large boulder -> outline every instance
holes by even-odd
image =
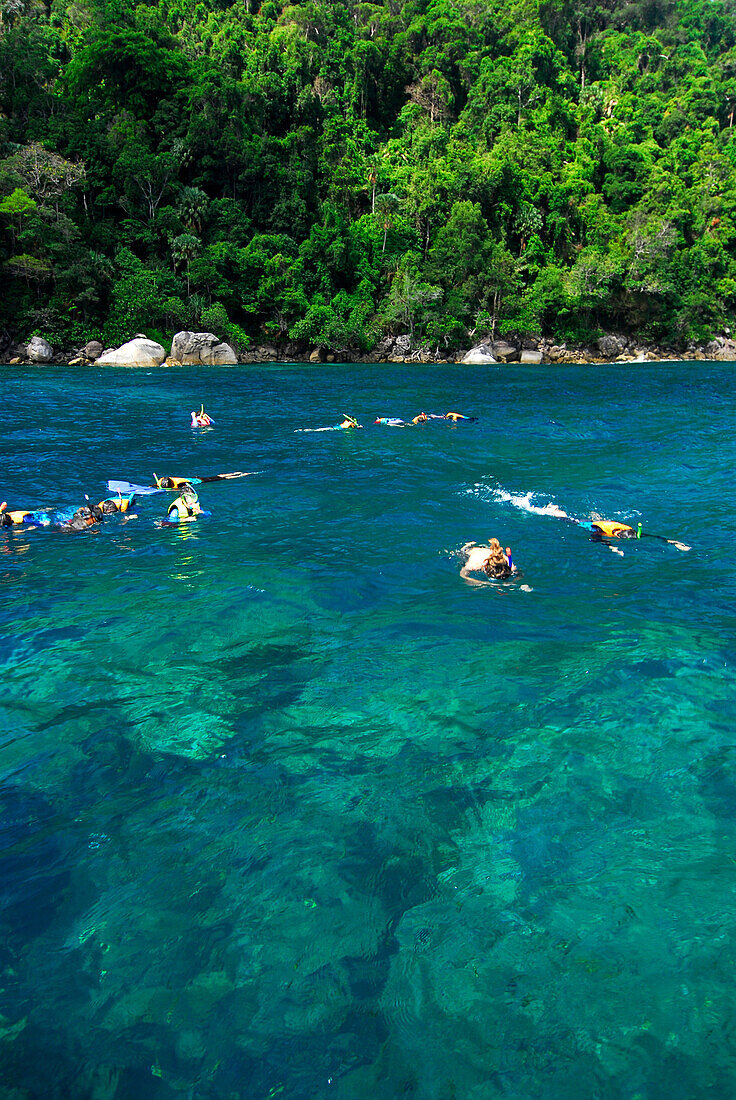
[[[43,363],[50,362],[53,356],[53,350],[49,343],[41,337],[36,336],[31,339],[26,350],[26,355],[29,360],[34,363]]]
[[[82,350],[84,357],[93,361],[97,360],[102,354],[104,349],[101,343],[97,340],[93,340],[88,342]]]
[[[514,360],[518,360],[519,354],[518,349],[513,345],[504,340],[497,340],[492,343],[491,348],[492,355],[498,360],[502,362],[509,362]]]
[[[105,351],[96,361],[96,365],[128,366],[145,367],[157,367],[164,361],[165,355],[164,348],[159,344],[145,337],[137,337],[117,349]]]
[[[393,347],[393,356],[405,356],[411,353],[411,337],[408,335],[403,335],[396,337]]]
[[[172,342],[170,357],[180,362],[184,365],[232,365],[237,363],[237,357],[233,349],[212,333],[182,331],[175,335]]]
[[[611,362],[615,361],[617,357],[626,351],[628,345],[628,341],[626,337],[612,334],[605,334],[597,340],[597,345],[601,355]]]
[[[495,364],[497,361],[493,355],[491,347],[486,343],[483,343],[473,348],[465,355],[461,361],[462,364],[471,365],[486,365]]]
[[[541,350],[525,349],[521,351],[520,358],[520,362],[523,364],[538,364],[542,362],[543,354]]]

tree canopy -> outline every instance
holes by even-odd
[[[388,333],[447,348],[467,343],[473,334],[520,332],[582,341],[609,327],[652,339],[699,340],[736,322],[736,16],[730,0],[347,0],[148,0],[0,0],[0,326],[23,340],[36,332],[65,345],[97,336],[110,343],[140,330],[215,324],[239,347],[259,338],[304,340],[334,348],[369,348]]]

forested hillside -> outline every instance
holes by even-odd
[[[700,339],[732,323],[736,312],[736,15],[730,0],[381,0],[376,2],[175,0],[136,4],[130,0],[0,0],[0,329],[19,340],[36,333],[66,345],[96,337],[111,345],[139,332],[208,329],[245,348],[250,340],[300,340],[333,348],[371,348],[384,333],[405,333],[436,348],[453,348],[487,333],[537,333],[581,341],[608,327],[655,339]]]

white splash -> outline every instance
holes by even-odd
[[[511,503],[514,507],[527,512],[539,515],[547,515],[559,518],[568,518],[568,514],[553,501],[540,505],[533,503],[533,498],[538,495],[531,491],[526,493],[512,493],[502,488],[491,489],[492,497],[498,501]]]

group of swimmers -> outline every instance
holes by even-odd
[[[211,514],[202,508],[195,486],[204,483],[248,476],[245,472],[237,471],[204,477],[153,476],[154,484],[150,486],[139,486],[126,482],[108,482],[108,489],[117,493],[92,505],[87,497],[87,504],[67,509],[8,510],[7,502],[0,503],[0,527],[51,527],[67,531],[81,531],[101,522],[105,516],[123,512],[127,518],[136,518],[132,513],[137,491],[143,494],[164,490],[174,490],[178,494],[168,507],[164,524],[169,525],[187,522]],[[506,581],[518,572],[509,547],[503,548],[495,536],[485,545],[469,541],[458,552],[466,558],[459,575],[470,584],[486,583],[470,577],[470,573],[482,573],[491,581]],[[691,548],[678,540],[643,532],[641,522],[635,528],[619,521],[607,520],[594,514],[590,520],[580,520],[557,508],[553,515],[588,531],[594,541],[605,542],[614,553],[624,554],[611,540],[655,537],[685,552]],[[445,420],[455,423],[477,419],[461,413],[449,412],[443,415],[421,412],[408,422],[399,418],[377,417],[373,423],[393,427],[406,427],[425,423],[430,420]],[[191,412],[192,427],[210,427],[214,422],[201,405],[199,413]],[[343,413],[343,421],[331,429],[312,429],[317,431],[360,429],[364,427],[353,417]]]
[[[374,424],[392,427],[406,427],[426,423],[430,420],[444,420],[456,423],[463,421],[473,422],[478,418],[455,412],[448,412],[444,414],[428,414],[421,412],[416,416],[408,421],[395,417],[378,417],[374,420]],[[331,429],[315,429],[318,430],[339,430],[362,429],[362,425],[353,417],[343,413],[343,420]]]
[[[459,575],[470,584],[485,583],[469,577],[471,573],[482,572],[490,579],[495,581],[508,579],[517,572],[509,546],[503,549],[497,538],[491,538],[488,545],[481,545],[475,542],[466,543],[458,552],[466,558]],[[613,553],[623,556],[623,551],[609,540],[654,538],[667,543],[682,551],[688,551],[692,548],[681,541],[643,531],[641,522],[635,528],[618,520],[607,520],[595,514],[588,520],[580,520],[560,510],[555,512],[556,516],[589,532],[592,540],[598,542],[604,542]]]
[[[29,528],[38,527],[54,527],[60,530],[71,531],[80,531],[101,522],[106,515],[117,513],[128,513],[136,501],[133,494],[123,496],[119,493],[117,497],[106,498],[95,504],[87,503],[83,505],[65,509],[8,510],[7,502],[0,503],[0,526],[5,527],[24,526]]]

